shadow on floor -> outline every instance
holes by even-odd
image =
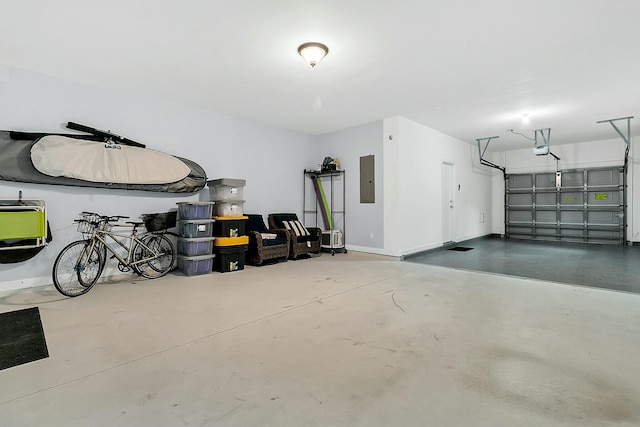
[[[640,293],[640,246],[624,246],[532,241],[492,237],[462,242],[462,246],[474,250],[462,251],[448,250],[444,248],[431,251],[421,255],[408,257],[405,261],[474,271],[478,271],[600,288],[636,293]]]

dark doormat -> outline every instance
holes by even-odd
[[[49,356],[38,307],[37,307],[0,314],[0,370],[6,369],[12,367],[45,358]]]
[[[469,247],[463,247],[457,246],[455,247],[447,249],[450,250],[464,252],[474,249]]]

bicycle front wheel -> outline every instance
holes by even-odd
[[[73,297],[81,295],[89,291],[97,281],[100,275],[105,261],[97,247],[91,248],[91,241],[77,241],[71,243],[64,248],[57,257],[54,263],[52,274],[54,285],[59,292],[64,295],[69,297]]]
[[[107,246],[102,242],[98,240],[96,242],[96,247],[100,253],[102,258],[102,262],[100,264],[100,270],[98,274],[99,278],[107,262],[108,258]]]
[[[168,273],[172,268],[174,264],[176,256],[173,243],[164,235],[146,235],[135,246],[133,250],[133,258],[136,263],[135,268],[142,276],[151,279],[161,277]],[[147,259],[147,262],[137,262]]]

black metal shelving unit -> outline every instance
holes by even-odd
[[[332,227],[322,232],[322,248],[330,251],[333,256],[337,250],[347,254],[345,243],[346,239],[345,220],[345,206],[346,202],[345,189],[345,170],[334,170],[324,171],[304,170],[303,199],[303,221],[306,225],[313,216],[313,224],[317,227],[319,223],[319,208],[311,179],[319,178],[329,182],[329,199],[327,200],[329,208]],[[313,203],[307,200],[309,192],[308,185],[312,186],[311,190],[314,194]],[[334,185],[338,181],[342,181],[340,186]],[[341,192],[341,198],[340,194],[336,195],[337,190]]]

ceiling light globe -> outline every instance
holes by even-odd
[[[298,53],[312,66],[310,67],[315,67],[328,53],[328,47],[321,43],[313,42],[309,42],[303,44],[298,47]]]

